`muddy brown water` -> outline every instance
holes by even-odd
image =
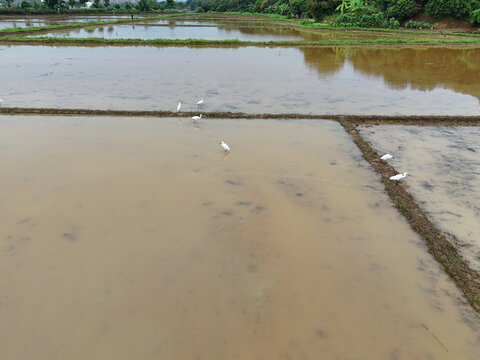
[[[41,117],[0,116],[0,165],[2,169],[0,205],[0,346],[4,360],[31,359],[226,359],[477,359],[480,351],[480,320],[391,204],[375,174],[338,123],[327,121],[202,120],[193,128],[190,119]],[[233,149],[226,156],[218,143],[224,139]]]
[[[460,48],[396,48],[330,47],[272,48],[250,47],[235,48],[141,47],[57,47],[35,46],[0,46],[2,87],[0,97],[6,101],[1,106],[137,110],[173,110],[181,100],[185,111],[226,111],[254,113],[353,114],[415,115],[480,115],[479,99],[480,93],[479,83],[471,79],[480,78],[480,49]],[[198,110],[196,103],[202,97],[206,98],[204,106]]]
[[[376,34],[372,32],[363,33],[332,31],[315,32],[306,30],[301,30],[289,27],[273,26],[244,22],[239,23],[191,22],[186,23],[161,20],[142,24],[124,24],[71,30],[57,31],[36,36],[58,37],[65,38],[88,38],[97,37],[109,39],[141,39],[145,40],[160,39],[194,39],[217,40],[264,41],[309,41],[332,40],[367,40],[382,39],[392,35],[384,34]]]
[[[480,130],[476,127],[427,127],[405,126],[382,126],[360,127],[362,136],[371,143],[374,148],[381,152],[389,152],[395,154],[395,158],[391,162],[392,166],[402,172],[409,172],[412,176],[407,179],[409,189],[437,227],[444,231],[455,235],[459,241],[458,247],[462,255],[470,261],[471,267],[480,272],[480,145]]]

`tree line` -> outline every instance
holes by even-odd
[[[480,0],[188,0],[195,3],[198,12],[206,12],[210,11],[223,12],[229,11],[265,13],[282,15],[297,18],[312,18],[318,21],[332,14],[339,13],[359,17],[380,14],[388,19],[392,18],[400,21],[404,21],[422,13],[434,18],[454,17],[460,19],[469,20],[473,23],[480,22]]]

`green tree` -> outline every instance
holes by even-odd
[[[175,5],[175,4],[174,0],[166,0],[166,8],[168,9],[172,9]]]
[[[22,0],[20,6],[22,9],[26,9],[30,7],[31,7],[30,3],[24,0]]]
[[[94,0],[92,6],[92,8],[96,8],[97,9],[101,7],[100,0]]]
[[[6,0],[6,4],[9,9],[12,5],[13,1],[14,0]]]
[[[85,8],[86,6],[87,0],[79,0],[79,2],[81,5],[82,6]]]
[[[478,0],[428,0],[425,6],[425,11],[426,15],[439,18],[444,17],[452,16],[458,18],[464,18],[470,15],[473,11],[478,5]]]
[[[320,21],[324,16],[330,15],[333,13],[340,2],[339,0],[310,0],[309,4],[308,2],[309,13],[316,21]]]
[[[364,0],[340,0],[342,1],[340,5],[335,9],[340,12],[343,13],[347,10],[351,12],[354,12],[358,9],[364,6]]]
[[[47,7],[51,9],[54,9],[56,5],[60,4],[59,3],[59,0],[45,0],[44,2]]]
[[[105,8],[111,7],[110,6],[110,0],[103,0],[103,4]]]
[[[68,0],[68,4],[70,8],[74,8],[75,4],[76,4],[76,0]]]
[[[140,11],[146,11],[150,10],[149,3],[148,5],[148,0],[141,0],[137,3],[136,8]]]
[[[295,15],[302,17],[308,14],[308,4],[307,0],[289,0],[289,8],[292,14]]]
[[[386,8],[386,14],[388,18],[393,17],[397,19],[402,20],[410,18],[415,14],[415,10],[416,2],[415,0],[390,0]]]

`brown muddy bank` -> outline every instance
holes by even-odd
[[[267,113],[254,114],[239,112],[202,112],[203,118],[220,119],[314,119],[323,119],[333,120],[355,124],[366,124],[377,125],[381,124],[402,125],[417,125],[466,126],[480,126],[480,116],[416,116],[418,115],[410,116],[406,115],[402,116],[369,115],[315,114],[306,114],[284,113],[277,114]],[[0,107],[0,114],[25,115],[52,115],[75,116],[79,115],[94,116],[123,116],[146,117],[187,117],[198,115],[198,111],[192,112],[156,111],[107,110],[85,109],[36,108],[4,107]]]
[[[157,39],[153,40],[123,39],[97,39],[53,38],[18,38],[14,37],[0,36],[0,44],[13,45],[37,45],[60,46],[165,46],[213,47],[306,47],[356,46],[403,47],[422,47],[426,46],[433,47],[480,47],[480,40],[475,39],[473,40],[463,38],[450,40],[442,39],[426,39],[423,41],[417,41],[414,39],[395,39],[355,41],[308,41],[274,41],[260,42],[233,40],[199,40],[195,39],[179,40],[173,40]],[[10,33],[9,35],[19,35]]]
[[[410,224],[413,230],[419,234],[424,240],[428,248],[428,250],[434,257],[444,268],[446,272],[453,280],[465,295],[468,301],[475,310],[480,314],[480,274],[473,270],[465,260],[460,255],[457,249],[453,244],[457,242],[454,236],[442,233],[427,217],[424,212],[417,204],[415,200],[410,194],[403,183],[390,181],[389,177],[399,173],[391,166],[387,162],[380,160],[377,153],[361,136],[355,125],[347,121],[339,121],[345,130],[351,135],[355,143],[361,151],[363,156],[381,176],[386,191],[392,200],[394,205]]]

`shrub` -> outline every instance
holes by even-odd
[[[308,13],[308,5],[307,0],[289,0],[289,7],[292,14],[295,15],[302,17],[306,16]]]
[[[391,4],[386,7],[386,13],[387,17],[393,17],[400,20],[411,18],[415,13],[416,0],[394,0],[389,3]]]
[[[390,25],[385,18],[384,14],[382,12],[378,12],[370,15],[365,14],[345,13],[342,14],[337,17],[333,24],[334,26],[351,27],[369,27],[386,28]]]
[[[471,15],[470,22],[473,25],[480,25],[480,8],[475,10],[474,10]],[[480,29],[479,30],[480,32]]]
[[[436,28],[436,26],[438,25],[425,22],[419,22],[411,20],[407,22],[404,25],[405,28],[418,29],[432,29]]]
[[[477,4],[477,0],[428,0],[425,6],[425,13],[426,15],[439,18],[444,17],[453,16],[457,18],[464,18],[470,14]]]
[[[312,19],[304,19],[299,22],[300,25],[307,26],[315,23],[316,22]]]
[[[324,17],[333,13],[338,5],[338,0],[310,0],[308,3],[308,7],[309,13],[316,21],[320,21]]]
[[[388,24],[389,28],[393,29],[397,29],[400,25],[399,21],[396,19],[392,17],[391,19],[390,17]]]

